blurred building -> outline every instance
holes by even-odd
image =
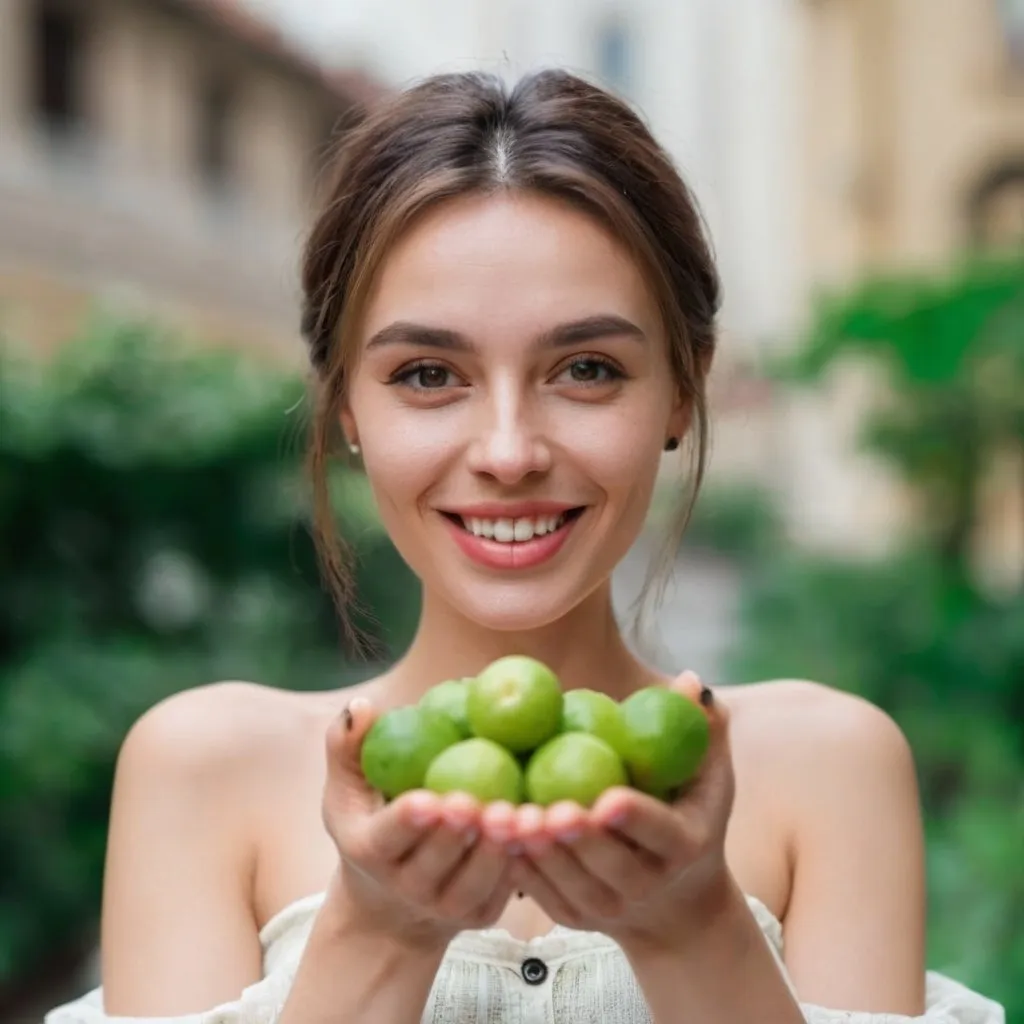
[[[2,0],[0,7],[0,329],[42,347],[70,335],[94,300],[156,312],[203,335],[302,354],[297,344],[296,255],[324,148],[338,120],[353,115],[380,90],[365,76],[325,70],[244,9],[227,0]]]
[[[798,327],[816,288],[840,287],[868,270],[940,267],[957,254],[971,249],[1024,247],[1024,4],[1017,0],[802,0],[794,6],[800,39],[802,85],[797,98],[801,128],[796,175],[800,183],[800,308],[793,310]],[[912,510],[880,466],[853,454],[863,412],[877,392],[877,382],[852,365],[824,392],[788,406],[779,425],[779,465],[785,466],[783,491],[795,530],[811,542],[870,550],[888,542],[912,518]],[[985,540],[997,559],[1011,557],[1024,573],[1023,523],[1024,466],[1009,462],[1000,471],[981,522]]]

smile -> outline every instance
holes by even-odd
[[[457,545],[473,561],[491,568],[518,569],[534,567],[553,557],[562,547],[576,523],[585,511],[585,507],[576,507],[557,514],[543,514],[513,518],[505,517],[488,518],[464,516],[446,512],[441,513]]]

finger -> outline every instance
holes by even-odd
[[[417,789],[404,794],[374,814],[366,817],[354,825],[358,855],[363,860],[391,866],[399,865],[409,858],[419,843],[425,840],[442,820],[441,801],[435,794]]]
[[[603,793],[592,809],[591,820],[639,851],[642,860],[652,869],[678,859],[680,852],[680,822],[672,807],[653,797],[624,787],[616,787]]]
[[[448,880],[466,857],[468,852],[476,843],[479,836],[479,804],[467,794],[453,793],[438,801],[441,815],[428,834],[415,844],[402,862],[394,883],[414,898],[423,902],[432,902],[438,897]]]
[[[720,742],[727,737],[728,731],[729,713],[724,701],[717,695],[713,689],[702,681],[698,674],[690,670],[686,670],[670,684],[672,689],[684,696],[703,709],[707,718],[713,744],[716,739]]]
[[[336,813],[368,813],[381,805],[381,798],[366,781],[360,763],[362,744],[367,732],[377,717],[377,712],[366,698],[358,697],[353,699],[327,729],[325,737],[327,768],[326,790]]]
[[[515,841],[517,809],[514,805],[507,801],[494,801],[487,804],[482,810],[482,828],[484,833],[494,842],[499,845],[509,844]]]
[[[581,863],[571,848],[578,840],[555,842],[545,851],[525,857],[567,905],[580,916],[616,917],[625,908],[622,894],[591,874]]]
[[[598,819],[591,819],[581,836],[571,844],[572,853],[586,871],[630,901],[638,900],[645,896],[663,875],[667,861],[653,855],[625,836],[605,826]]]
[[[481,837],[472,847],[462,862],[443,880],[438,901],[438,909],[448,917],[457,918],[468,916],[486,920],[491,907],[498,899],[504,885],[504,894],[499,911],[507,901],[511,890],[509,858],[501,846],[486,837]]]
[[[481,927],[492,924],[499,919],[507,904],[516,885],[513,860],[506,860],[502,871],[490,894],[481,907],[469,913],[469,918]]]
[[[718,786],[731,771],[731,758],[729,738],[729,711],[724,701],[693,672],[688,670],[672,682],[672,688],[703,708],[709,727],[709,747],[698,773],[681,791],[681,796],[688,796],[695,790],[711,786]]]

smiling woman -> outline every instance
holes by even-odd
[[[132,730],[118,759],[104,890],[102,988],[50,1014],[46,1024],[98,1024],[172,1017],[182,1024],[575,1024],[897,1023],[1002,1024],[1000,1007],[924,968],[923,845],[912,754],[894,723],[870,704],[811,683],[776,681],[712,691],[689,671],[665,680],[628,647],[613,614],[610,577],[643,526],[663,450],[693,442],[690,506],[703,472],[706,446],[705,382],[714,352],[718,281],[693,201],[671,162],[628,106],[572,75],[552,71],[529,76],[510,90],[486,75],[437,76],[396,97],[349,135],[337,157],[337,180],[305,250],[303,328],[320,385],[310,455],[323,560],[344,617],[352,584],[334,530],[325,474],[340,437],[357,450],[390,537],[423,584],[422,617],[410,648],[387,672],[345,693],[290,694],[238,682],[196,688],[152,709]],[[543,661],[566,690],[587,689],[618,699],[657,685],[678,689],[707,721],[708,749],[698,773],[672,801],[614,785],[589,808],[565,799],[544,807],[413,790],[384,803],[361,774],[361,743],[381,710],[417,703],[433,684],[472,676],[507,654]]]

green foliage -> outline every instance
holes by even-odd
[[[319,581],[310,534],[302,454],[305,383],[299,378],[220,350],[188,351],[175,339],[143,324],[97,322],[46,362],[0,347],[0,736],[0,878],[0,985],[43,960],[96,921],[113,763],[124,733],[144,710],[176,691],[224,678],[245,678],[293,689],[330,689],[369,674],[373,666],[346,657],[337,616]],[[332,488],[339,494],[341,529],[354,545],[365,612],[358,621],[392,652],[411,637],[418,608],[418,586],[377,523],[363,476],[340,468]]]
[[[1007,1020],[1024,1018],[1024,747],[1024,587],[1012,593],[990,593],[973,574],[970,553],[981,481],[991,454],[1024,445],[1024,262],[970,263],[942,279],[900,277],[876,280],[824,305],[812,336],[785,368],[788,378],[813,387],[840,360],[853,355],[885,368],[888,387],[864,432],[865,445],[894,464],[916,494],[921,511],[912,542],[883,562],[856,562],[770,548],[752,569],[744,598],[740,644],[731,667],[737,678],[807,677],[865,696],[889,712],[905,732],[916,754],[929,843],[930,962],[1006,1004]]]
[[[972,526],[977,488],[988,458],[1008,445],[1021,445],[1024,431],[1024,260],[972,261],[942,278],[898,277],[870,280],[851,294],[826,301],[812,335],[787,368],[794,378],[808,382],[817,381],[838,359],[850,355],[870,358],[887,371],[891,394],[876,409],[864,432],[867,446],[893,464],[921,494],[922,527],[953,560],[962,561]]]

